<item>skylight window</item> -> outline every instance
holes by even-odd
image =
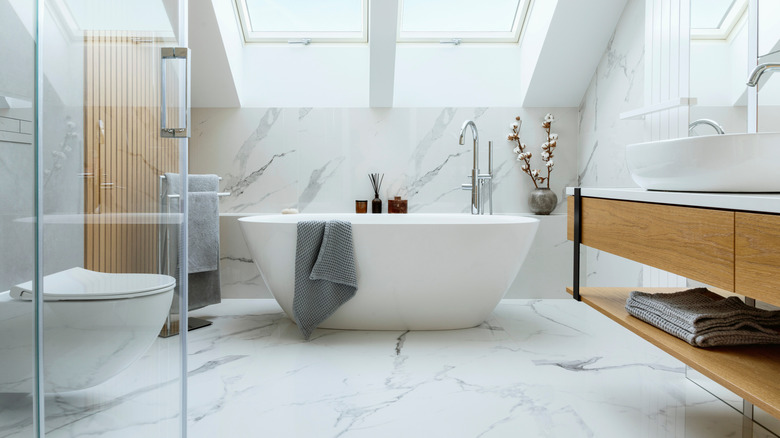
[[[484,0],[477,2],[470,0],[401,0],[398,38],[398,42],[439,42],[451,40],[461,42],[518,42],[530,0]]]
[[[691,39],[727,39],[747,9],[747,0],[691,0]]]
[[[367,0],[236,0],[246,42],[286,42],[298,40],[309,40],[313,42],[367,42]]]

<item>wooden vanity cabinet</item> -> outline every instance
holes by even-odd
[[[780,307],[780,215],[738,212],[735,215],[735,292]]]
[[[601,198],[582,196],[580,203],[580,238],[582,244],[780,307],[780,215]],[[780,420],[780,346],[754,346],[697,348],[629,315],[623,308],[631,290],[654,292],[670,292],[681,289],[659,288],[621,288],[583,287],[578,290],[582,301],[743,398]],[[574,241],[574,198],[568,196],[568,239]]]

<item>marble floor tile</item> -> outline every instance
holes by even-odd
[[[209,366],[210,370],[190,379],[189,437],[208,437],[229,431],[239,437],[252,431],[264,436],[303,437],[517,437],[714,437],[741,436],[742,416],[685,378],[685,366],[583,304],[568,300],[504,300],[485,324],[466,330],[415,332],[382,332],[317,330],[310,341],[303,341],[294,325],[272,301],[231,301],[202,310],[200,315],[215,321],[211,330],[191,333],[190,369]],[[754,436],[774,436],[755,425]]]
[[[213,326],[189,332],[188,355],[188,436],[197,438],[266,436],[282,437],[741,437],[742,415],[685,378],[684,365],[583,304],[570,300],[504,300],[484,324],[472,329],[444,331],[387,331],[379,332],[317,329],[308,343],[272,299],[233,299],[191,313],[213,321]],[[158,339],[147,355],[111,381],[90,390],[46,397],[47,437],[166,437],[179,435],[178,338]],[[0,437],[30,437],[31,424],[23,414],[31,409],[27,397],[0,394]],[[760,426],[752,424],[752,437],[774,437]]]

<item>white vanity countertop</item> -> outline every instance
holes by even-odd
[[[710,193],[651,191],[639,188],[592,188],[582,187],[581,196],[611,199],[687,206],[770,213],[780,213],[780,194],[770,193]],[[574,187],[566,187],[566,195],[574,195]]]

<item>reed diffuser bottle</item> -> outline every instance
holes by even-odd
[[[379,196],[379,192],[383,179],[384,174],[373,173],[368,175],[375,193],[375,197],[372,201],[372,213],[377,214],[382,212],[382,202]]]

